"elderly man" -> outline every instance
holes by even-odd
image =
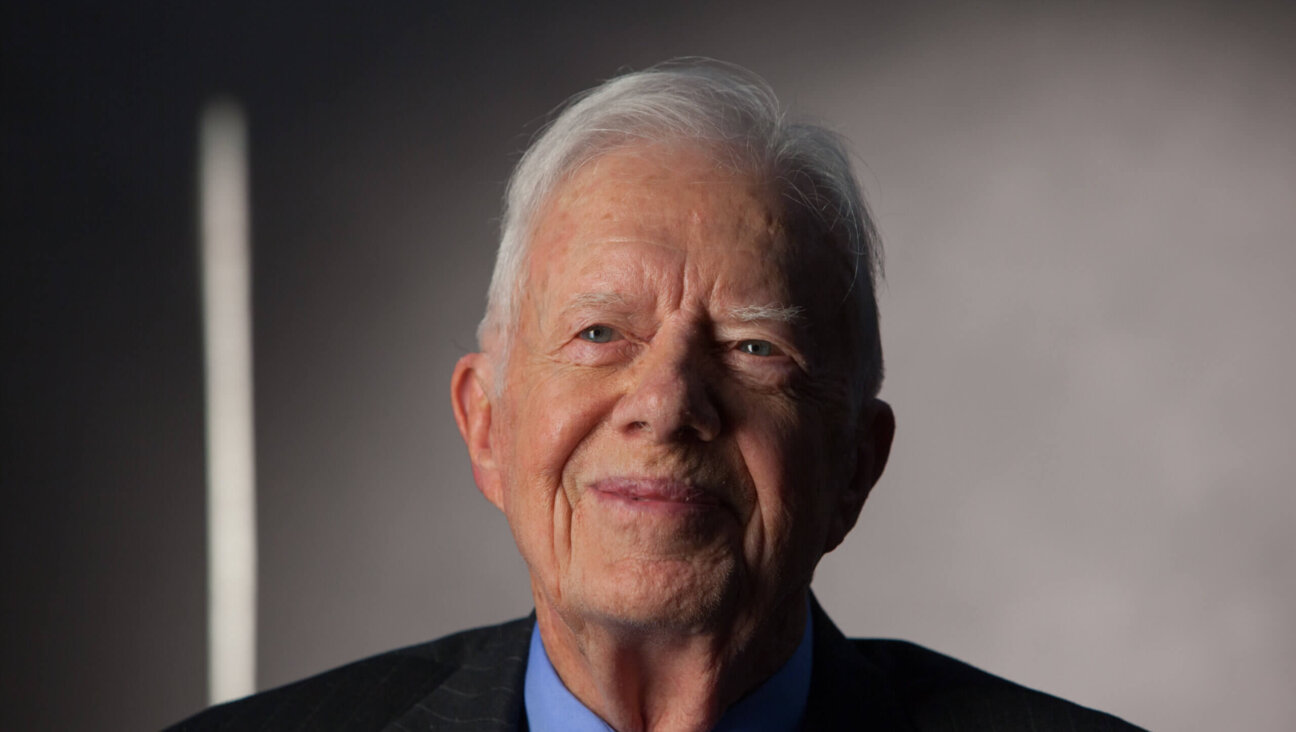
[[[530,573],[535,616],[376,657],[207,712],[181,725],[181,729],[729,730],[946,729],[1129,729],[1121,720],[1021,687],[912,644],[845,640],[808,592],[815,567],[849,532],[887,460],[895,423],[889,406],[876,398],[883,374],[874,294],[877,238],[841,142],[821,127],[789,123],[765,83],[740,69],[712,63],[680,63],[614,78],[568,106],[522,158],[509,185],[502,240],[479,338],[481,350],[459,360],[450,385],[454,410],[481,493],[504,513]]]

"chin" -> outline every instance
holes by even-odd
[[[722,625],[733,607],[737,594],[736,571],[732,563],[706,564],[675,560],[620,562],[615,572],[597,582],[583,583],[582,591],[568,594],[579,614],[608,624],[646,631],[670,629],[680,632],[701,632]]]

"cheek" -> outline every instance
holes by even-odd
[[[795,466],[798,461],[798,451],[796,421],[791,415],[762,410],[758,416],[745,419],[735,428],[736,438],[753,487],[754,510],[749,533],[759,533],[762,554],[774,551],[792,517],[798,509],[797,496],[799,489]]]
[[[826,497],[832,490],[830,471],[826,468],[834,458],[829,453],[827,435],[820,422],[807,409],[790,408],[765,412],[765,419],[747,421],[739,434],[739,444],[755,490],[755,509],[747,529],[746,550],[749,563],[779,572],[808,570],[821,555],[826,538]],[[778,567],[772,565],[789,563],[798,567]],[[799,567],[808,562],[810,567]]]
[[[514,451],[505,461],[517,473],[510,476],[509,485],[519,487],[546,486],[550,494],[561,489],[563,472],[575,451],[598,427],[610,409],[610,400],[593,380],[579,377],[560,368],[541,377],[510,385],[509,403],[513,406],[512,420],[501,427],[504,432],[514,437]],[[524,498],[534,500],[542,497],[531,495]],[[531,492],[547,492],[543,489]]]
[[[508,385],[502,418],[496,422],[499,437],[508,448],[498,458],[503,471],[505,512],[518,547],[533,574],[550,593],[557,592],[555,583],[572,558],[569,542],[574,499],[564,487],[564,475],[588,437],[597,430],[605,410],[597,388],[571,379],[570,374],[550,372],[525,380],[512,380]]]

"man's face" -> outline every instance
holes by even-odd
[[[557,190],[535,226],[519,316],[500,394],[464,399],[456,375],[456,400],[475,404],[459,410],[480,487],[505,513],[532,576],[537,605],[554,607],[563,616],[635,626],[704,630],[721,624],[757,627],[765,617],[799,599],[820,557],[843,539],[884,460],[858,438],[857,419],[870,420],[880,402],[852,407],[845,364],[852,339],[841,327],[840,307],[850,274],[833,269],[826,245],[799,246],[785,221],[783,203],[765,182],[718,168],[709,154],[692,148],[654,146],[613,152],[593,161]],[[475,442],[464,420],[488,414]]]

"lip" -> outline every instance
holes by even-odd
[[[722,507],[722,502],[715,494],[686,481],[666,478],[639,478],[618,477],[597,480],[590,487],[600,498],[620,503],[630,508],[655,511],[676,512],[703,511]]]

